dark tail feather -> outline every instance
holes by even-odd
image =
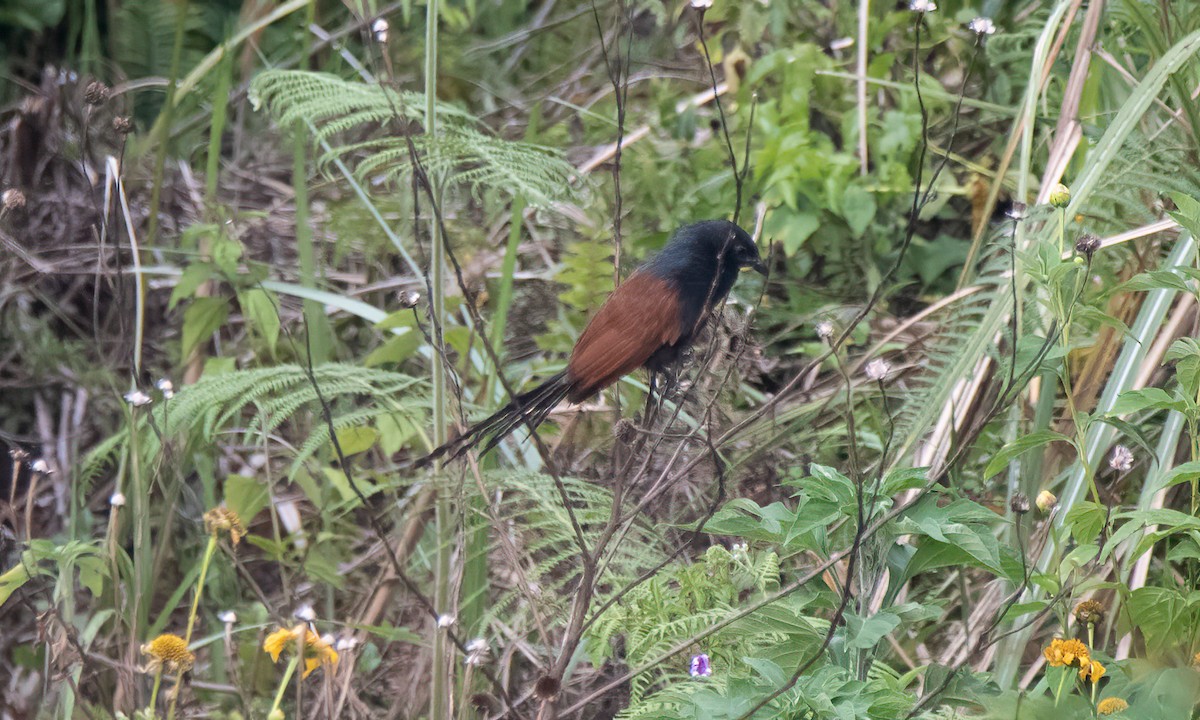
[[[453,460],[482,443],[481,455],[487,453],[506,437],[522,425],[528,425],[532,430],[537,428],[554,408],[566,397],[571,387],[566,371],[562,371],[530,390],[520,394],[491,416],[471,427],[460,436],[444,444],[416,462],[416,467],[426,467],[441,456]]]

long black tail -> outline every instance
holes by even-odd
[[[533,431],[543,422],[551,410],[567,396],[572,384],[564,370],[530,390],[520,394],[491,416],[473,426],[460,436],[444,444],[416,462],[416,467],[426,467],[435,460],[442,457],[452,460],[485,441],[480,454],[487,453],[521,425],[526,425]]]

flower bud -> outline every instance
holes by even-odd
[[[1066,208],[1070,202],[1071,197],[1070,190],[1064,183],[1058,183],[1051,191],[1048,198],[1049,203],[1054,207],[1060,209]]]
[[[1058,499],[1054,494],[1047,490],[1043,490],[1036,496],[1035,504],[1039,511],[1043,513],[1048,513],[1056,507],[1058,503]]]

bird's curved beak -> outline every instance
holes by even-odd
[[[748,266],[753,269],[764,277],[768,275],[768,269],[764,262],[760,259],[757,259]]]

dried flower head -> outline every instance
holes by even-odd
[[[110,506],[115,507],[123,507],[126,503],[126,498],[124,494],[120,492],[114,492],[109,499]]]
[[[43,458],[39,458],[30,463],[30,468],[33,472],[44,475],[53,472],[48,462]]]
[[[316,618],[316,614],[311,604],[303,603],[292,613],[294,618],[307,622],[313,622]]]
[[[133,131],[134,127],[134,123],[131,117],[127,116],[115,116],[112,121],[112,127],[115,132],[120,135],[127,135]]]
[[[189,651],[186,641],[180,636],[172,634],[163,634],[156,637],[150,642],[141,646],[142,653],[149,656],[145,671],[152,674],[164,670],[169,673],[177,673],[189,670],[194,665],[195,655]]]
[[[937,11],[937,4],[931,0],[911,0],[909,4],[910,11],[921,13],[927,13]]]
[[[10,457],[14,462],[21,463],[27,460],[29,456],[28,452],[22,448],[18,447],[12,447],[9,451]]]
[[[456,621],[456,617],[451,614],[444,614],[437,617],[437,628],[444,629],[453,626]]]
[[[0,195],[0,205],[7,211],[13,211],[19,209],[24,208],[26,204],[26,198],[23,192],[15,188],[9,188]]]
[[[245,527],[237,513],[225,506],[218,506],[203,514],[206,533],[216,535],[222,532],[228,532],[233,545],[237,545],[246,533]]]
[[[482,664],[486,658],[489,651],[489,647],[487,641],[483,638],[474,638],[465,645],[466,655],[464,659],[464,664],[472,666],[478,666]]]
[[[1072,666],[1078,662],[1081,667],[1090,662],[1089,651],[1084,643],[1075,639],[1054,638],[1049,645],[1044,649],[1043,654],[1047,662],[1051,667]]]
[[[1054,494],[1047,490],[1042,490],[1037,496],[1035,500],[1035,504],[1039,511],[1043,513],[1048,513],[1057,506],[1058,500]]]
[[[280,654],[285,650],[294,650],[303,643],[303,657],[305,668],[302,677],[306,677],[319,667],[326,665],[335,666],[338,661],[338,653],[331,645],[304,624],[298,624],[292,628],[281,628],[269,635],[264,642],[263,649],[271,655],[273,662],[278,662]]]
[[[1132,468],[1134,460],[1133,452],[1127,447],[1123,445],[1117,445],[1112,449],[1109,459],[1109,465],[1112,469],[1122,473],[1127,472]]]
[[[1006,216],[1015,221],[1022,221],[1026,216],[1028,208],[1026,204],[1018,201],[1014,201],[1006,212],[1005,211]]]
[[[143,406],[152,402],[152,398],[146,393],[140,390],[135,390],[127,393],[123,396],[128,403],[136,407]]]
[[[389,29],[389,24],[387,20],[381,17],[376,19],[372,24],[371,29],[375,41],[382,44],[388,43]]]
[[[84,98],[85,103],[91,106],[101,106],[109,99],[111,91],[109,87],[100,81],[92,81],[85,87]]]
[[[1077,240],[1075,246],[1076,252],[1090,260],[1094,254],[1101,246],[1101,241],[1099,237],[1093,234],[1087,233],[1080,236]]]
[[[421,300],[421,296],[419,292],[413,291],[403,291],[398,294],[400,305],[406,309],[411,309],[416,307]]]
[[[827,340],[834,334],[834,327],[832,322],[827,320],[822,320],[816,324],[815,331],[818,337],[822,340]]]
[[[692,656],[689,667],[689,672],[692,677],[708,677],[712,675],[712,668],[710,659],[708,655],[703,653]]]
[[[1073,612],[1076,619],[1080,623],[1086,625],[1096,625],[1103,621],[1105,610],[1104,605],[1098,601],[1094,600],[1086,600],[1079,603],[1075,608]]]
[[[1064,183],[1057,183],[1048,196],[1048,202],[1054,207],[1060,209],[1066,208],[1069,205],[1071,197],[1070,189]]]
[[[1029,512],[1031,507],[1029,498],[1026,494],[1017,492],[1010,501],[1010,507],[1013,512],[1017,514],[1024,514]]]
[[[556,677],[547,675],[539,678],[535,684],[534,693],[536,697],[542,700],[548,700],[552,699],[558,695],[561,689],[561,681]]]
[[[237,614],[231,610],[226,610],[218,612],[217,616],[218,618],[223,624],[231,625],[237,622]]]
[[[983,16],[972,19],[968,24],[968,29],[977,34],[977,35],[986,36],[996,33],[996,27],[991,19]]]
[[[891,365],[885,360],[881,358],[874,358],[865,365],[864,372],[868,379],[873,381],[882,382],[887,378],[891,371]]]
[[[174,395],[173,383],[167,378],[162,378],[156,382],[155,386],[163,395],[165,399],[171,399]]]
[[[1086,682],[1096,683],[1105,675],[1106,671],[1105,667],[1098,661],[1087,659],[1083,659],[1080,664],[1079,675],[1080,680]]]
[[[1122,698],[1118,697],[1110,697],[1101,700],[1097,706],[1097,713],[1100,715],[1110,715],[1119,713],[1129,708],[1129,703]]]

